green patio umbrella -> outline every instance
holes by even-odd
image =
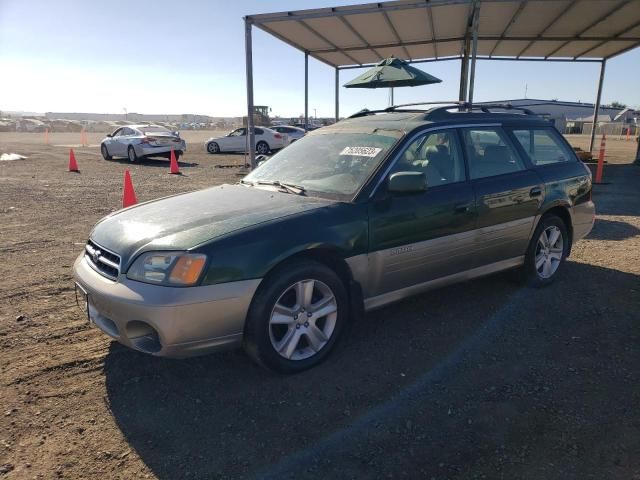
[[[352,80],[343,85],[347,88],[391,88],[391,104],[393,104],[393,87],[411,87],[439,83],[443,81],[427,73],[412,66],[402,59],[391,57],[383,60],[374,67]]]

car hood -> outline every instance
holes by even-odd
[[[159,250],[187,250],[206,242],[241,229],[287,216],[326,206],[335,202],[330,200],[301,196],[239,185],[224,185],[220,186],[152,201],[127,209],[116,212],[106,217],[95,226],[91,234],[91,239],[99,245],[120,255],[122,267],[127,267],[131,259],[144,251]]]

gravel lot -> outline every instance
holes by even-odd
[[[79,142],[78,134],[51,134],[51,146],[44,146],[42,134],[0,133],[0,152],[16,152],[30,158],[0,165],[0,478],[247,478],[606,479],[640,480],[640,168],[630,165],[635,143],[609,139],[605,183],[594,188],[599,218],[590,237],[577,243],[558,281],[548,289],[534,290],[514,284],[506,273],[434,291],[369,314],[355,324],[350,337],[325,364],[304,374],[286,377],[267,373],[252,364],[241,351],[185,360],[163,360],[125,349],[90,327],[75,304],[71,267],[95,221],[120,206],[123,171],[129,167],[139,201],[237,180],[244,155],[207,156],[201,143],[211,132],[185,132],[189,150],[181,163],[183,176],[169,176],[167,160],[131,165],[124,161],[102,161],[97,146],[99,135],[90,133],[91,147],[75,149],[81,174],[67,173],[68,146]],[[584,148],[587,139],[573,136],[569,141]]]

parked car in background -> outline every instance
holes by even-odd
[[[173,132],[164,127],[157,125],[128,125],[117,129],[101,141],[101,152],[104,159],[109,160],[114,157],[124,157],[134,162],[141,158],[150,157],[159,157],[170,158],[171,149],[173,149],[177,160],[186,150],[186,143],[180,137],[178,132]]]
[[[205,147],[208,153],[213,154],[224,152],[246,152],[248,143],[247,136],[247,128],[243,127],[237,129],[222,137],[212,137],[205,142]],[[266,127],[255,127],[255,150],[257,154],[265,155],[271,151],[275,151],[283,148],[288,145],[289,141],[287,134],[283,134]]]
[[[282,372],[297,372],[318,364],[329,355],[350,322],[361,313],[434,288],[514,268],[525,283],[536,288],[548,285],[557,277],[574,243],[590,232],[595,216],[590,172],[550,122],[534,115],[505,113],[498,107],[482,104],[482,110],[458,105],[419,111],[414,103],[407,111],[399,107],[360,114],[314,132],[281,151],[235,185],[224,185],[149,202],[108,215],[93,228],[84,251],[73,265],[80,303],[92,323],[126,346],[158,356],[182,357],[240,345],[261,365]]]
[[[269,128],[282,134],[286,134],[289,140],[289,144],[290,144],[297,140],[301,139],[306,133],[304,129],[298,127],[286,125],[273,125]]]
[[[317,129],[321,127],[320,126],[312,124],[307,124],[306,127],[306,131],[312,131]],[[303,130],[305,130],[305,123],[295,123],[294,126]]]

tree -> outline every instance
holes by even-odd
[[[627,105],[617,101],[614,101],[607,105],[604,105],[604,108],[609,108],[622,109],[627,108]]]

